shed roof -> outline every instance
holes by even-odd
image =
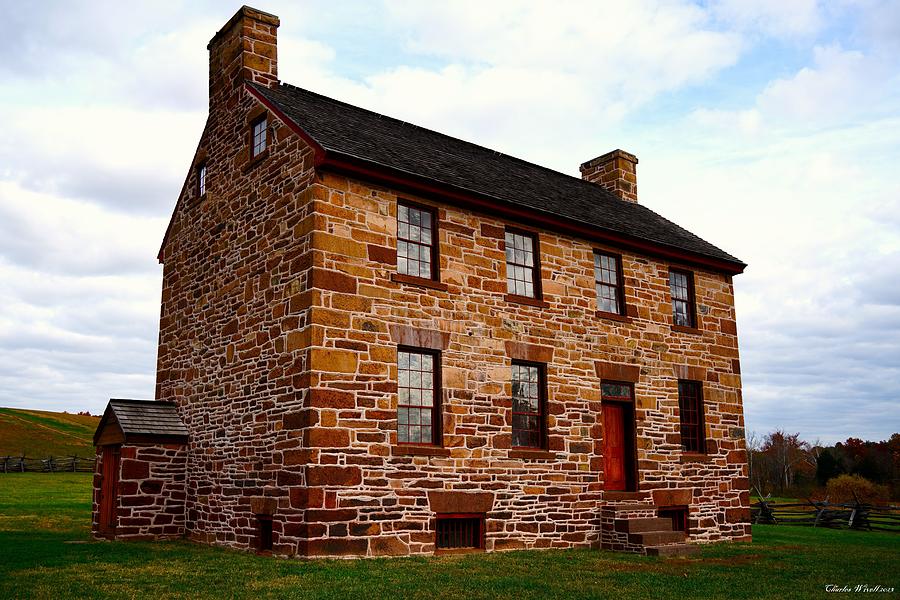
[[[189,432],[178,414],[177,406],[174,402],[150,400],[118,399],[111,399],[102,417],[94,436],[95,445],[106,427],[114,425],[118,426],[126,441],[140,439],[160,438],[169,441],[187,441]]]

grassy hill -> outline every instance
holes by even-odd
[[[0,408],[0,456],[18,456],[24,454],[29,457],[38,458],[70,456],[92,457],[94,453],[92,438],[99,421],[99,417],[44,411]]]

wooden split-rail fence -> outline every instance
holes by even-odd
[[[96,458],[85,458],[77,456],[39,458],[31,458],[24,456],[10,456],[0,457],[0,472],[4,473],[33,472],[94,472]]]
[[[831,503],[827,501],[811,501],[796,503],[778,503],[763,499],[751,506],[751,523],[756,524],[791,525],[852,529],[856,530],[900,532],[900,506],[878,506],[858,501],[851,503]]]

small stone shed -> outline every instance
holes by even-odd
[[[98,459],[93,484],[93,513],[92,532],[94,536],[115,539],[154,539],[183,537],[184,533],[185,505],[185,476],[187,453],[188,431],[178,415],[175,403],[159,401],[111,399],[93,437]]]

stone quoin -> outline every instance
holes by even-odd
[[[111,401],[97,434],[94,534],[116,539],[185,537],[204,543],[297,556],[419,555],[445,551],[597,547],[653,554],[685,553],[699,543],[750,539],[748,479],[732,278],[745,264],[638,203],[635,156],[619,149],[582,164],[579,179],[278,82],[275,16],[243,6],[210,41],[209,115],[159,253],[163,275],[156,401]]]

